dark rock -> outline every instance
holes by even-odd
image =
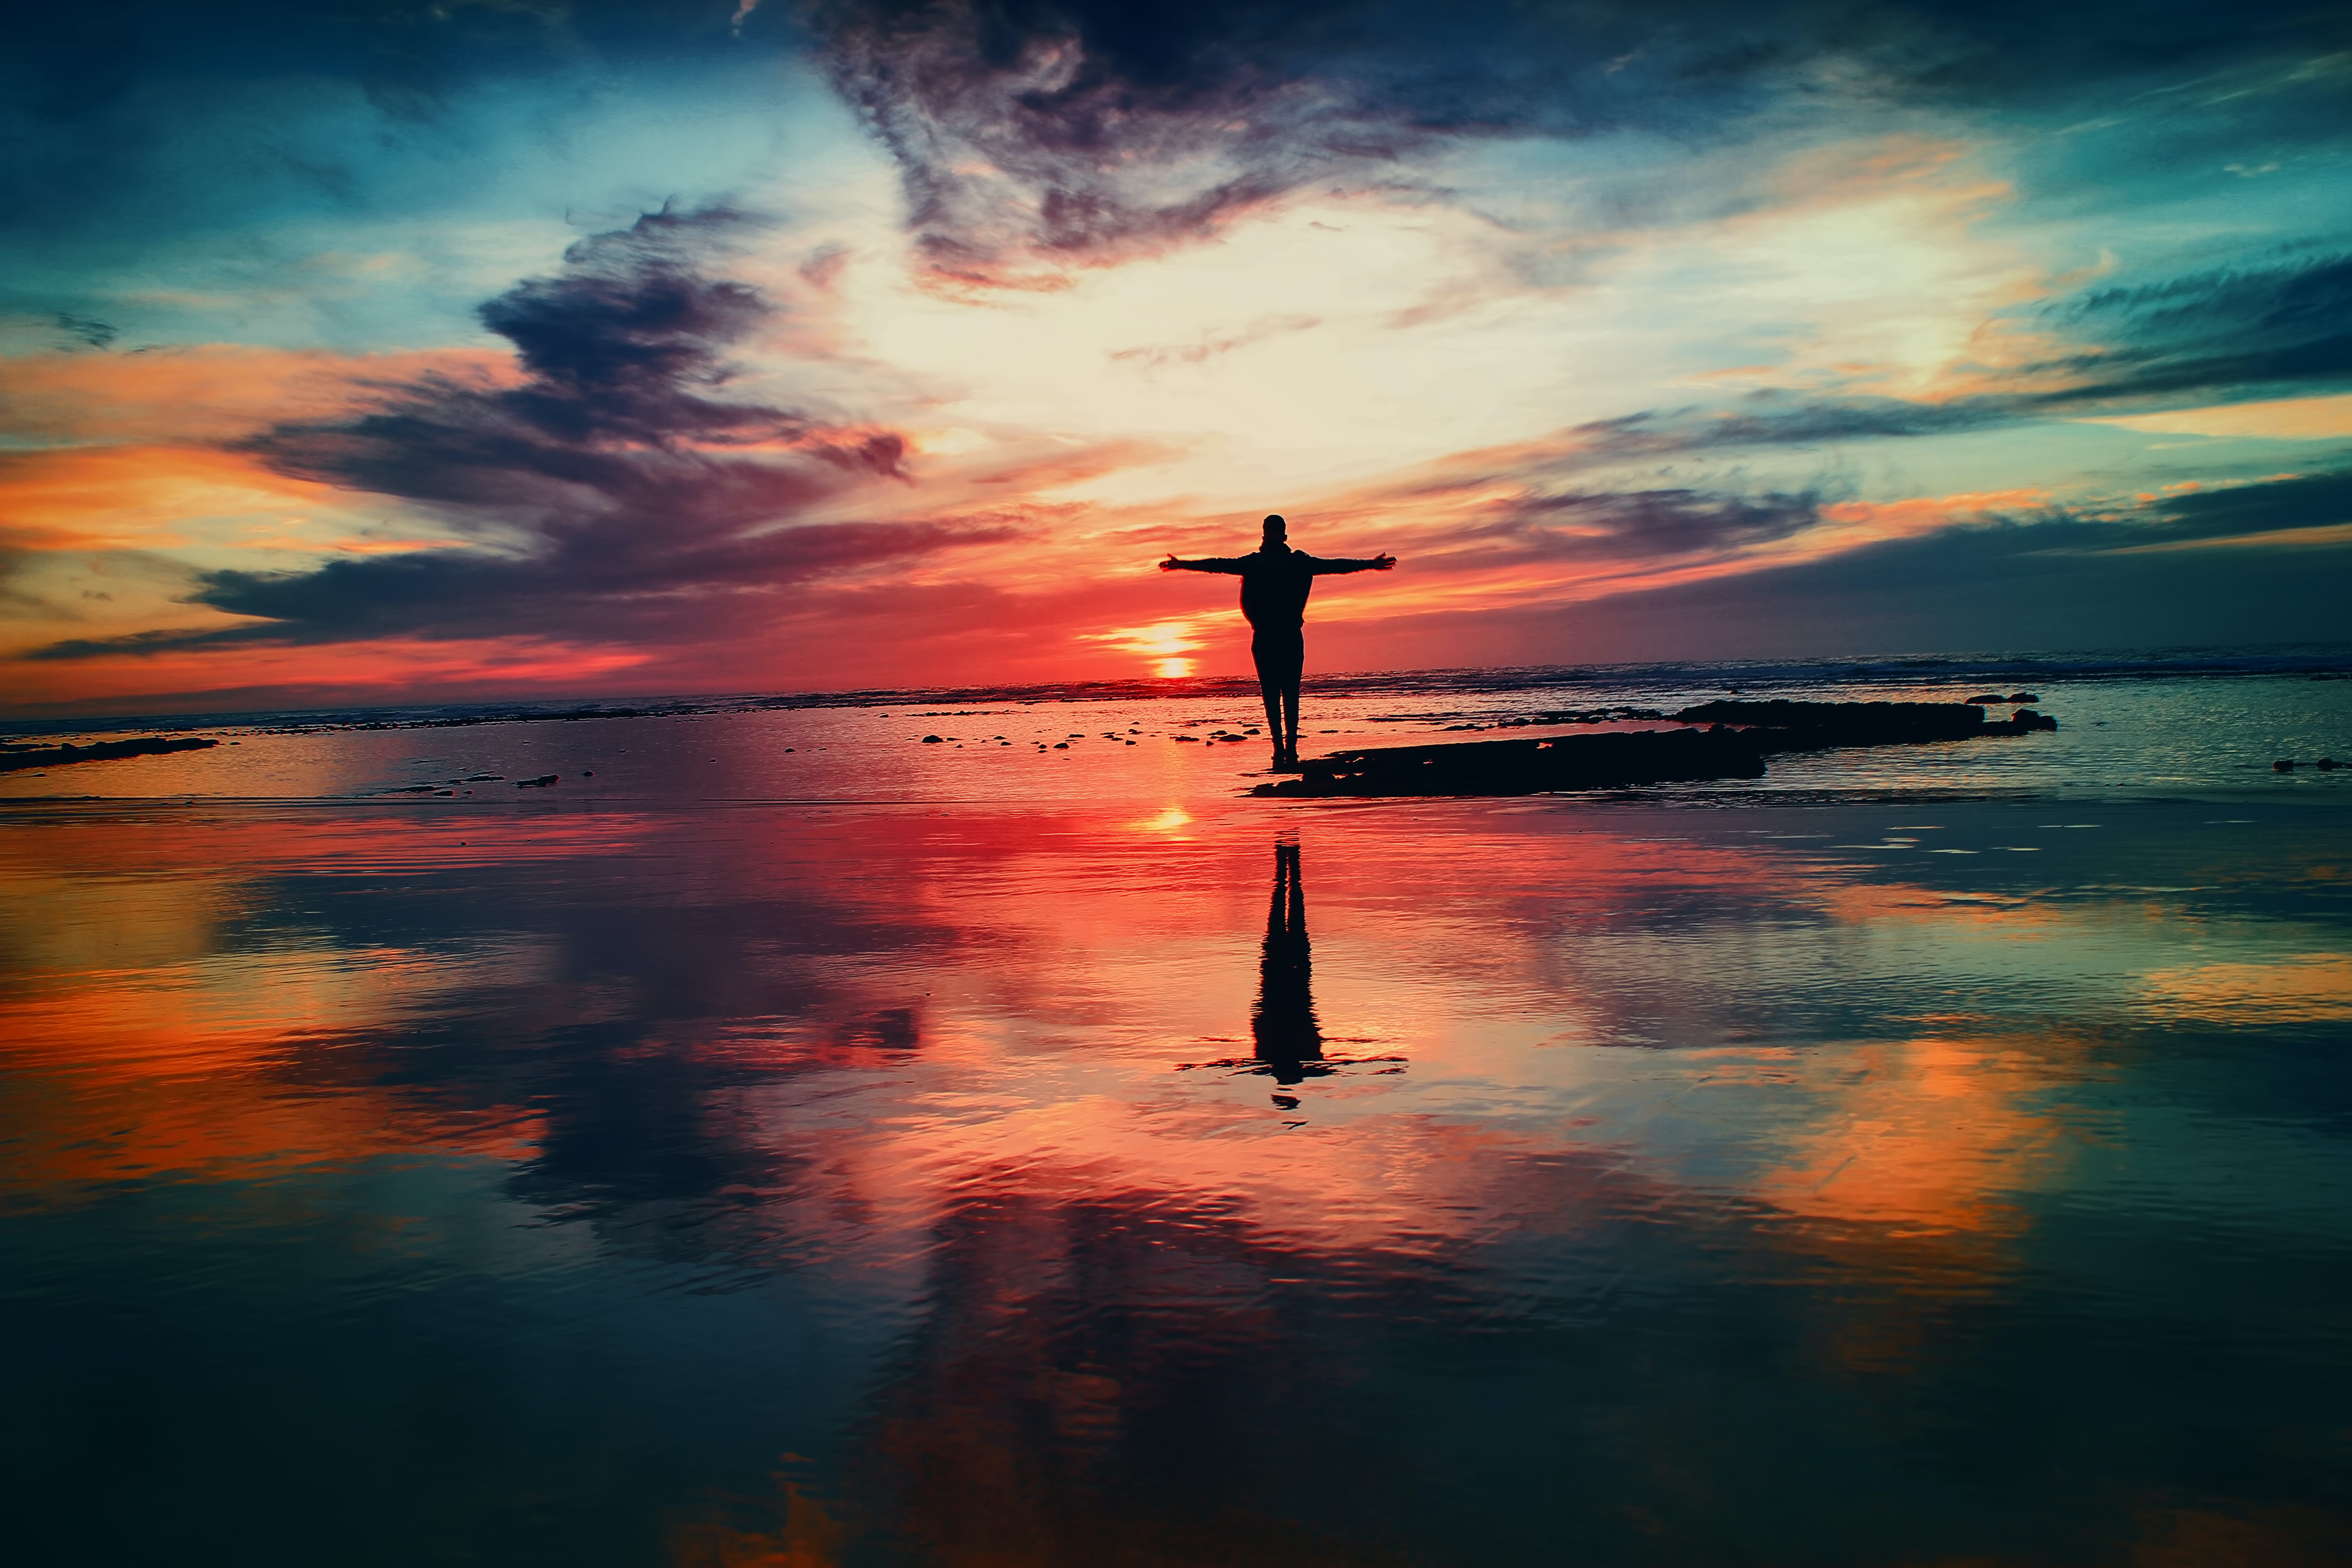
[[[135,740],[98,742],[85,747],[68,742],[55,747],[0,751],[0,772],[213,748],[220,742],[209,738],[156,736]]]
[[[941,743],[944,738],[937,734],[929,734],[921,738],[922,743]]]
[[[2297,764],[2293,759],[2281,759],[2273,762],[2272,765],[2274,772],[2284,773],[2290,773],[2295,770]]]
[[[2014,692],[2006,700],[2011,703],[2033,703],[2041,700],[2038,695],[2029,692]]]
[[[1998,704],[2007,700],[1996,693],[1973,696],[1966,700],[1969,704]]]
[[[2333,759],[2329,757],[2322,757],[2315,764],[2316,768],[2323,771],[2332,771],[2337,768],[2339,764]]]
[[[554,784],[559,781],[560,775],[555,773],[548,773],[530,779],[516,782],[517,789],[534,787],[543,787]]]
[[[1300,779],[1255,786],[1251,794],[1265,796],[1517,795],[1764,775],[1766,755],[1852,746],[1917,743],[2018,735],[2058,728],[2056,720],[2024,709],[2005,721],[1988,723],[1982,708],[1972,704],[1716,701],[1684,710],[1674,717],[1692,729],[1437,744],[1343,752],[1300,763]]]
[[[1753,736],[1729,730],[1713,733],[1686,731],[1452,743],[1352,751],[1299,763],[1300,778],[1255,786],[1250,793],[1262,796],[1518,795],[1728,777],[1762,777],[1766,768]]]
[[[1914,743],[2025,733],[2058,728],[2056,720],[2022,709],[2006,721],[1988,721],[1982,707],[1972,703],[1879,702],[1843,703],[1777,700],[1767,701],[1715,701],[1682,710],[1672,717],[1683,723],[1727,723],[1762,731],[1761,749],[1769,752],[1827,749],[1843,746]]]

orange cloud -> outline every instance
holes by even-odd
[[[289,707],[356,700],[392,700],[431,690],[485,696],[539,689],[561,692],[595,684],[651,660],[650,652],[524,638],[441,642],[404,638],[327,646],[226,645],[72,661],[13,660],[0,666],[14,705],[26,709],[123,705],[156,710],[240,708],[261,701]]]
[[[330,416],[353,408],[375,387],[436,374],[470,382],[507,384],[518,379],[509,354],[488,350],[448,349],[367,355],[211,344],[119,353],[53,353],[8,357],[5,397],[0,397],[0,428],[19,441],[58,444],[126,442],[143,446],[227,442],[278,420]]]
[[[166,550],[199,542],[188,525],[196,519],[233,520],[320,508],[342,509],[352,498],[325,485],[276,474],[250,458],[231,452],[193,447],[142,445],[96,447],[81,447],[0,456],[0,510],[13,542],[37,550]]]
[[[2352,393],[2334,395],[2239,403],[2143,415],[2099,418],[2084,421],[2147,433],[2184,434],[2215,437],[2259,437],[2279,439],[2336,439],[2352,437]]]

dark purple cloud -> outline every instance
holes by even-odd
[[[525,375],[519,385],[493,388],[434,378],[395,388],[358,418],[278,426],[243,446],[280,473],[419,504],[478,542],[474,547],[332,561],[306,574],[210,571],[188,602],[261,620],[240,627],[51,647],[49,658],[224,643],[336,641],[385,636],[468,637],[520,633],[672,642],[696,642],[794,583],[1006,534],[1007,530],[919,523],[794,523],[813,505],[855,486],[899,477],[904,443],[889,431],[830,426],[797,411],[719,395],[734,374],[727,353],[772,320],[775,310],[749,286],[709,276],[706,260],[745,220],[718,210],[648,215],[633,226],[575,244],[560,276],[527,280],[480,308],[482,321],[514,343]]]
[[[1668,488],[1620,491],[1597,490],[1528,496],[1507,505],[1501,515],[1451,531],[1427,547],[1439,552],[1467,552],[1485,567],[1510,561],[1612,561],[1650,562],[1735,552],[1791,536],[1818,522],[1822,497],[1815,492],[1743,494]]]
[[[1567,7],[1471,0],[1439,6],[1400,0],[815,0],[804,12],[835,82],[899,162],[918,242],[937,276],[972,284],[1045,280],[1057,266],[1100,262],[1211,234],[1234,215],[1312,184],[1391,180],[1403,154],[1444,139],[1507,134],[1570,138],[1633,128],[1694,143],[1734,139],[1768,107],[1783,132],[1793,115],[1829,123],[1853,108],[1945,106],[2035,114],[2102,84],[2206,75],[2262,59],[2315,59],[2344,45],[2345,26],[2316,12],[2275,16],[2265,27],[2192,0],[2075,5],[2062,18],[2023,0],[1843,5],[1743,0],[1597,0]]]
[[[2045,314],[2057,329],[2106,344],[2029,367],[2027,374],[2058,378],[2062,386],[2021,401],[2043,405],[2121,405],[2181,394],[2252,395],[2352,384],[2352,252],[2095,290],[2053,306]]]
[[[2341,641],[2341,605],[2352,597],[2352,546],[2333,536],[2352,504],[2352,470],[2194,492],[2105,510],[2058,507],[2002,516],[1823,555],[1557,606],[1517,606],[1427,616],[1382,629],[1380,649],[1400,666],[1443,662],[1843,656],[1862,653],[2115,649]]]

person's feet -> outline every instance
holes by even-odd
[[[1277,749],[1275,753],[1272,766],[1269,771],[1279,773],[1302,773],[1296,752]]]

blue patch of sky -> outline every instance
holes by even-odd
[[[474,307],[524,275],[554,268],[566,244],[674,200],[689,206],[718,200],[790,203],[795,186],[873,175],[883,161],[837,100],[812,77],[769,56],[735,62],[546,73],[485,83],[416,116],[392,111],[353,81],[309,75],[258,80],[184,77],[151,82],[116,113],[177,128],[170,134],[127,138],[109,191],[68,222],[0,235],[0,311],[21,316],[65,312],[113,324],[120,347],[215,342],[360,352],[497,342],[474,320]]]

